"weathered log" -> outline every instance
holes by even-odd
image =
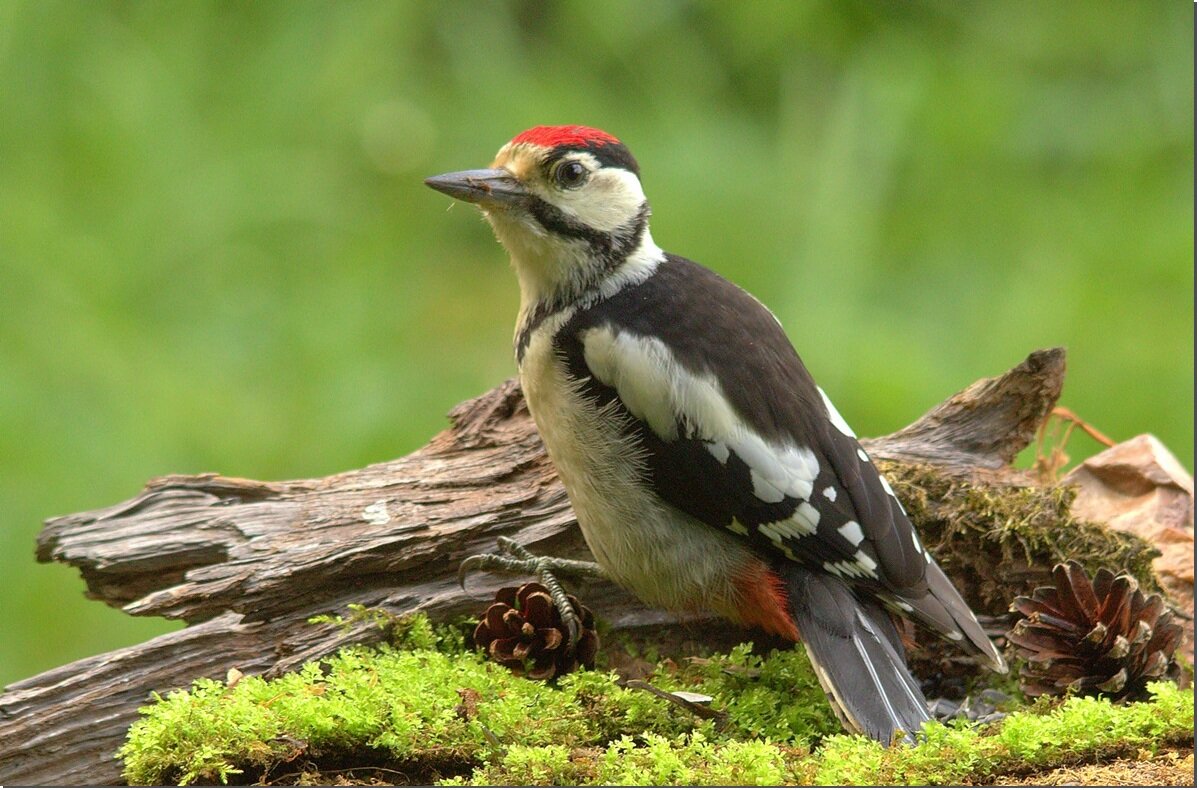
[[[455,570],[464,556],[493,549],[497,537],[506,535],[547,555],[588,557],[566,496],[548,460],[516,384],[511,381],[451,411],[451,427],[405,458],[321,479],[268,483],[216,475],[172,476],[151,480],[141,494],[116,506],[48,520],[38,540],[38,560],[64,562],[80,569],[91,596],[135,614],[184,619],[189,627],[132,647],[75,662],[10,686],[0,698],[0,784],[119,784],[121,766],[112,756],[149,694],[184,687],[197,677],[224,677],[229,669],[273,676],[346,645],[378,638],[371,624],[311,624],[308,618],[359,603],[399,613],[423,611],[436,619],[477,611],[501,579],[472,575],[466,592],[458,587]],[[1064,378],[1064,350],[1040,350],[1003,376],[977,382],[894,435],[862,442],[875,458],[936,464],[946,476],[1018,475],[1007,466],[1056,404]],[[583,600],[617,629],[673,626],[681,618],[645,607],[609,583],[591,582],[577,586]]]

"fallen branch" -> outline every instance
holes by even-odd
[[[155,615],[185,620],[189,627],[133,647],[78,661],[10,686],[0,698],[0,784],[110,784],[120,782],[120,765],[112,756],[149,694],[186,686],[197,677],[223,678],[231,667],[247,674],[276,675],[349,644],[379,638],[369,622],[311,624],[312,615],[343,611],[352,602],[400,613],[426,611],[434,620],[479,611],[502,580],[483,574],[472,575],[466,592],[456,585],[456,567],[465,556],[494,548],[497,537],[508,536],[547,555],[589,557],[564,492],[544,452],[517,385],[511,381],[452,410],[451,427],[405,458],[321,479],[268,483],[216,475],[170,476],[152,480],[138,496],[115,506],[49,520],[38,540],[38,560],[63,562],[81,570],[91,596],[136,615]],[[1066,365],[1063,349],[1037,351],[1005,375],[975,383],[896,434],[863,442],[875,459],[934,465],[945,477],[1025,484],[1028,477],[1011,469],[1010,461],[1031,440],[1060,395]],[[583,584],[579,595],[617,630],[678,625],[680,618],[646,607],[608,583]],[[734,627],[705,628],[705,634],[736,634]]]

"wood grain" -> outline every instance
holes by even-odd
[[[452,410],[450,427],[417,451],[397,460],[319,479],[269,483],[212,474],[156,478],[132,499],[113,506],[49,520],[38,539],[37,559],[78,567],[90,595],[131,614],[183,619],[189,627],[142,644],[84,659],[9,686],[0,698],[0,784],[120,784],[120,765],[113,755],[149,694],[185,687],[198,677],[224,678],[230,668],[271,677],[351,643],[377,639],[377,631],[365,622],[348,628],[307,622],[312,615],[342,611],[353,602],[397,612],[425,611],[435,619],[481,610],[502,578],[472,574],[464,592],[456,582],[456,567],[467,555],[492,550],[498,537],[507,535],[540,553],[589,559],[565,494],[543,449],[516,382],[510,381]],[[1064,380],[1064,350],[1037,351],[1003,376],[974,383],[896,434],[862,442],[874,457],[936,464],[953,475],[1012,474],[1009,464],[1055,404]],[[609,583],[591,582],[574,586],[582,598],[617,630],[655,628],[665,633],[686,619],[646,607]],[[725,640],[739,629],[708,624],[704,629]]]

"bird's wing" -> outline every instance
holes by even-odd
[[[882,478],[840,415],[810,377],[775,318],[754,298],[698,265],[674,257],[651,279],[575,316],[560,332],[559,348],[588,395],[627,411],[629,430],[643,448],[649,482],[666,502],[711,526],[730,530],[760,549],[840,577],[877,595],[884,604],[914,616],[947,638],[985,642],[988,653],[995,653],[970,611],[923,546],[886,480]]]

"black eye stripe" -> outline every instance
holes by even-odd
[[[547,231],[564,237],[584,240],[590,247],[595,257],[593,275],[596,279],[620,265],[638,246],[645,234],[650,211],[648,203],[642,203],[636,215],[625,225],[610,233],[601,232],[567,216],[554,206],[539,198],[532,197],[528,204],[530,213]],[[519,330],[515,342],[515,349],[518,362],[522,359],[533,331],[549,316],[566,307],[578,294],[565,295],[539,306]]]
[[[538,197],[533,197],[530,203],[530,210],[535,219],[547,230],[558,235],[587,241],[593,248],[606,246],[608,235],[572,218],[550,203]]]

